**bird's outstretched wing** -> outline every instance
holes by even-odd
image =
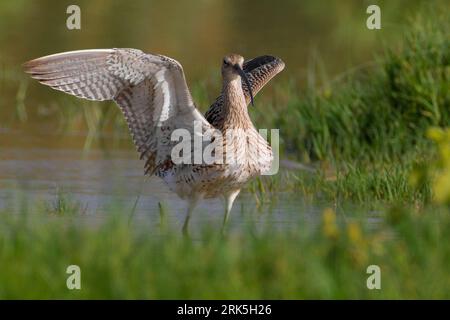
[[[161,166],[167,165],[167,160],[170,160],[172,147],[176,142],[171,142],[171,135],[174,129],[186,129],[193,134],[194,122],[200,123],[202,127],[209,128],[209,124],[195,106],[186,83],[182,67],[178,62],[165,56],[148,54],[136,49],[100,49],[96,50],[84,50],[68,52],[47,56],[30,61],[24,64],[25,71],[43,84],[64,92],[83,98],[91,100],[114,100],[120,107],[126,119],[135,144],[142,158],[146,160],[146,172],[152,173]]]
[[[254,96],[276,75],[284,69],[285,65],[281,59],[270,55],[263,55],[250,60],[245,61],[243,65],[243,69],[247,76]],[[214,127],[218,127],[223,120],[222,108],[223,102],[223,95],[221,94],[210,107],[204,116]],[[250,96],[249,91],[245,82],[242,83],[244,92],[247,104],[247,106],[250,102]]]

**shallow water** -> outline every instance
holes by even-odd
[[[160,215],[159,202],[163,205],[167,214],[165,220],[174,227],[181,226],[184,218],[186,203],[169,190],[163,181],[156,177],[143,177],[143,162],[139,160],[136,152],[131,149],[107,150],[95,149],[85,152],[78,148],[68,148],[63,146],[51,147],[60,137],[50,134],[33,137],[39,142],[25,148],[23,144],[16,146],[0,146],[0,209],[12,209],[17,212],[25,200],[33,211],[41,204],[49,207],[56,201],[58,192],[68,195],[72,201],[78,203],[85,218],[100,221],[109,215],[114,208],[119,208],[120,214],[127,215],[136,223],[146,223],[157,227],[160,223]],[[253,194],[243,191],[235,203],[230,222],[230,228],[243,228],[247,225],[262,226],[269,224],[276,227],[285,228],[296,225],[291,223],[306,221],[315,224],[320,213],[326,204],[311,204],[289,193],[280,193],[259,207]],[[191,221],[191,225],[199,227],[209,224],[220,226],[223,218],[223,205],[220,199],[207,199],[200,204]],[[0,133],[0,141],[19,141],[20,132],[6,132]],[[135,210],[132,209],[139,197]]]

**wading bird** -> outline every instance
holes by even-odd
[[[162,55],[147,54],[137,49],[99,49],[67,52],[42,57],[28,62],[24,64],[25,71],[40,82],[53,88],[89,100],[113,100],[120,107],[126,120],[135,145],[145,163],[145,173],[162,178],[179,197],[188,201],[188,208],[182,231],[187,232],[189,220],[197,202],[204,198],[222,197],[225,201],[224,225],[225,225],[234,201],[245,183],[254,177],[262,174],[270,169],[273,157],[270,145],[256,130],[248,114],[247,107],[261,88],[278,73],[284,69],[284,63],[281,59],[271,56],[262,56],[245,62],[242,56],[233,53],[225,57],[222,64],[222,75],[223,81],[222,92],[204,116],[196,108],[187,85],[182,67],[177,61]],[[202,146],[215,142],[212,154],[215,161],[207,162],[203,159],[199,162],[192,161],[192,155],[185,157],[185,149],[182,150],[184,161],[174,161],[173,150],[179,141],[173,138],[174,132],[187,133],[192,146],[190,150],[194,155],[197,150],[194,146],[196,138],[200,137]],[[216,140],[217,132],[221,134],[221,138]],[[207,134],[213,138],[203,140]],[[233,154],[230,162],[228,154]]]

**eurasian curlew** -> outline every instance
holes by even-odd
[[[91,100],[114,100],[123,112],[135,145],[145,163],[145,174],[160,176],[177,195],[189,202],[183,229],[186,233],[191,214],[199,200],[206,198],[222,197],[225,201],[224,226],[227,220],[234,201],[245,183],[270,169],[273,157],[270,145],[256,130],[247,111],[248,104],[253,102],[253,96],[272,78],[284,68],[283,60],[270,56],[262,56],[245,62],[240,55],[232,54],[225,57],[222,64],[223,91],[204,116],[196,108],[186,83],[182,67],[177,61],[162,55],[146,54],[136,49],[100,49],[67,52],[38,58],[24,64],[26,72],[43,84],[76,96]],[[175,148],[179,149],[179,138],[188,136],[189,148],[174,153]],[[207,161],[204,157],[208,145],[213,161]],[[200,148],[194,142],[200,138]],[[174,154],[181,157],[175,159]]]

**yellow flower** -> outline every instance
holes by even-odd
[[[347,227],[347,235],[351,243],[355,244],[356,245],[361,245],[363,242],[363,238],[362,234],[361,229],[358,223],[354,222],[350,222]]]
[[[431,140],[432,140],[436,142],[440,141],[443,137],[444,133],[443,129],[436,127],[432,127],[427,130],[427,137]]]
[[[442,171],[435,177],[433,185],[435,201],[438,203],[450,203],[450,167],[445,170]]]
[[[323,233],[329,238],[337,238],[339,234],[338,225],[337,227],[336,219],[336,215],[335,213],[332,209],[328,208],[324,210],[323,215]]]
[[[419,181],[423,177],[431,181],[433,192],[435,202],[439,204],[450,204],[450,128],[431,127],[427,131],[427,137],[431,140],[435,142],[438,149],[437,159],[429,164],[428,166],[420,171],[415,171],[410,177],[410,181],[413,185]]]

